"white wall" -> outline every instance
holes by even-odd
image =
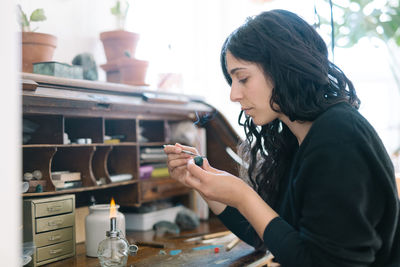
[[[168,68],[172,71],[180,71],[184,74],[183,88],[179,93],[202,95],[210,103],[220,109],[236,129],[243,135],[242,130],[236,125],[240,106],[229,101],[229,88],[223,78],[219,63],[219,54],[222,43],[228,34],[245,21],[246,16],[256,15],[262,11],[277,8],[287,9],[296,12],[310,23],[314,22],[314,1],[275,0],[262,4],[257,0],[129,0],[131,6],[127,22],[127,29],[141,34],[135,57],[150,61],[147,82],[155,88],[157,81],[157,74]],[[370,120],[381,136],[390,153],[400,146],[400,126],[399,110],[400,94],[391,75],[386,58],[381,49],[363,45],[350,49],[336,49],[335,63],[345,71],[347,75],[354,83],[362,101],[361,112]],[[38,24],[39,30],[56,35],[60,40],[54,56],[55,61],[70,62],[75,55],[84,52],[91,52],[100,66],[106,62],[101,42],[99,38],[100,32],[114,29],[114,19],[109,10],[115,1],[109,0],[20,0],[24,9],[29,13],[35,8],[44,7],[48,20]],[[168,43],[172,45],[174,60],[166,56]],[[99,68],[100,80],[105,80],[105,73]],[[326,13],[325,9],[321,8],[317,12]],[[328,18],[330,14],[321,14]]]
[[[1,214],[0,227],[2,234],[0,245],[0,266],[21,266],[20,258],[21,248],[22,229],[21,216],[21,179],[20,138],[21,134],[20,125],[21,120],[20,107],[20,91],[17,73],[18,64],[19,60],[17,52],[19,47],[17,39],[16,30],[15,5],[14,1],[0,1],[0,29],[1,39],[0,54],[1,62],[0,66],[1,88],[0,121],[1,126],[0,137],[0,166],[1,178],[0,194]]]
[[[53,60],[71,64],[72,59],[79,53],[88,52],[93,54],[98,65],[105,64],[106,61],[102,45],[99,36],[100,32],[114,29],[115,22],[113,16],[110,15],[110,9],[113,5],[115,1],[107,0],[38,0],[33,1],[29,0],[18,0],[26,14],[30,15],[35,8],[44,8],[47,21],[34,23],[32,28],[38,27],[37,32],[42,32],[55,35],[58,39],[58,44],[54,54]],[[100,79],[105,80],[105,73],[99,68]]]

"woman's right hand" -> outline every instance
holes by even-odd
[[[164,147],[164,152],[167,154],[168,158],[167,162],[169,171],[170,177],[176,180],[189,187],[185,182],[185,178],[188,174],[187,167],[187,163],[191,158],[191,156],[185,153],[182,153],[182,150],[186,150],[198,154],[198,151],[194,148],[189,146],[185,146],[178,143],[174,145],[168,145]]]

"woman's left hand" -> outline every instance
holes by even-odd
[[[189,173],[185,178],[185,183],[197,190],[207,199],[223,203],[232,207],[238,208],[239,205],[243,199],[244,194],[247,190],[251,189],[244,181],[237,177],[224,171],[217,170],[209,165],[207,159],[204,159],[202,167],[197,166],[191,158],[186,166]]]

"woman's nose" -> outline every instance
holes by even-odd
[[[241,100],[242,98],[242,93],[240,87],[238,86],[233,82],[232,82],[230,94],[230,100],[233,102],[237,102]]]

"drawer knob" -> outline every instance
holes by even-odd
[[[52,255],[61,253],[63,250],[61,247],[60,249],[57,249],[51,250],[48,252]]]
[[[62,209],[62,205],[54,205],[56,206],[51,206],[47,207],[48,212],[56,212],[61,210]]]
[[[48,222],[48,226],[56,226],[61,225],[63,224],[63,220],[61,219],[57,220],[50,221]]]
[[[58,240],[61,238],[61,235],[52,235],[54,236],[50,236],[48,239],[49,241],[53,241]]]

